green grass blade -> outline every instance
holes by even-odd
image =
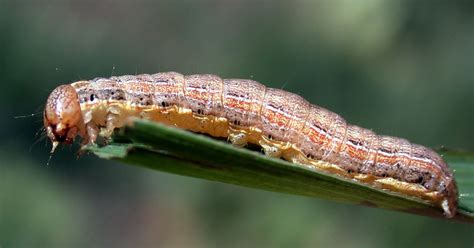
[[[113,141],[104,147],[91,146],[84,148],[102,158],[119,160],[126,163],[172,173],[228,183],[278,192],[321,198],[341,202],[401,211],[423,215],[443,218],[442,210],[419,200],[394,193],[369,187],[355,181],[335,176],[303,166],[265,156],[258,152],[235,147],[230,144],[201,135],[143,120],[137,120],[131,125],[114,135]],[[474,223],[474,202],[472,197],[474,188],[474,162],[470,160],[466,162],[463,156],[452,157],[453,164],[449,162],[456,171],[456,176],[462,197],[460,199],[460,214],[455,217],[456,220]]]

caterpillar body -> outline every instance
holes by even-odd
[[[109,137],[115,129],[124,126],[131,117],[138,117],[217,137],[227,137],[234,145],[243,146],[250,142],[262,147],[266,155],[283,158],[288,161],[305,165],[333,174],[353,179],[377,188],[381,188],[422,199],[442,208],[446,217],[453,217],[457,210],[457,188],[451,171],[441,157],[433,151],[423,146],[411,143],[404,139],[374,134],[371,130],[348,124],[342,117],[324,108],[311,104],[298,95],[278,89],[268,88],[254,80],[234,79],[223,79],[214,75],[184,75],[174,72],[152,74],[130,75],[107,78],[99,78],[59,86],[49,95],[44,112],[44,125],[48,136],[53,143],[53,150],[60,143],[72,143],[76,136],[82,136],[83,144],[94,143],[98,136]]]

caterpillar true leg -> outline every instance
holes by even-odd
[[[86,129],[87,135],[83,142],[86,144],[95,144],[96,141],[99,134],[99,130],[98,126],[94,123],[92,122],[90,122],[86,124]]]
[[[101,130],[100,135],[107,139],[110,138],[113,133],[114,129],[118,127],[119,126],[120,116],[120,110],[117,106],[113,106],[107,109],[106,123],[105,128],[106,129]]]

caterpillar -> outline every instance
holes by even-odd
[[[244,146],[249,143],[255,144],[261,147],[266,155],[280,158],[361,182],[377,188],[381,188],[427,201],[442,208],[446,217],[453,217],[457,210],[457,187],[451,171],[441,157],[432,150],[400,138],[378,135],[371,130],[348,124],[342,117],[324,108],[311,104],[300,96],[280,89],[269,88],[253,80],[235,79],[223,79],[214,75],[184,75],[174,72],[118,76],[76,82],[59,86],[49,95],[44,111],[44,125],[48,137],[53,144],[52,153],[59,143],[72,143],[78,135],[82,138],[82,145],[95,143],[98,137],[110,137],[115,129],[124,126],[131,117],[138,117],[217,137],[224,137],[237,146]]]

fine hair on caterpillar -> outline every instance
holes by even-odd
[[[35,139],[29,147],[28,151],[31,152],[34,146],[40,142],[40,141],[44,140],[48,137],[44,126],[43,126],[39,128],[38,129],[34,134]],[[42,112],[38,112],[30,114],[23,115],[19,115],[12,117],[15,119],[19,119],[30,118],[35,117],[44,113],[44,111],[40,111]],[[53,153],[54,150],[53,150],[50,155],[47,161],[46,165],[49,165],[49,163],[52,157]],[[40,119],[36,120],[39,121],[43,121]],[[44,108],[44,106],[41,107]]]
[[[268,88],[256,81],[243,79],[225,79],[209,74],[185,76],[175,72],[118,76],[76,82],[59,86],[49,95],[44,111],[44,124],[47,135],[53,144],[53,150],[61,143],[71,144],[77,136],[82,137],[82,145],[96,142],[98,137],[109,138],[115,129],[124,126],[131,117],[138,117],[219,138],[226,138],[233,144],[239,146],[250,144],[261,146],[267,156],[278,157],[294,163],[304,164],[329,173],[359,181],[368,185],[419,198],[442,208],[447,217],[453,217],[457,210],[457,189],[452,172],[440,156],[428,148],[410,142],[404,139],[376,134],[370,130],[349,124],[340,116],[326,109],[310,103],[296,94],[279,89]]]

